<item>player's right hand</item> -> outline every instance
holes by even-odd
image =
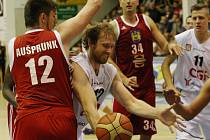
[[[126,77],[122,78],[122,81],[125,87],[127,87],[129,90],[134,91],[134,88],[140,87],[139,86],[137,82],[137,77],[136,76],[132,76],[128,78]]]

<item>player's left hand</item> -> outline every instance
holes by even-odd
[[[181,131],[183,131],[183,128],[187,127],[181,122],[185,119],[175,113],[171,112],[171,109],[176,105],[174,104],[172,105],[164,110],[160,112],[159,118],[158,119],[164,124],[169,127],[170,131],[173,133],[172,127],[170,126],[174,126],[177,129]]]
[[[175,43],[169,43],[168,45],[168,49],[170,54],[174,54],[174,53],[179,56],[182,55],[183,55],[183,48],[179,45]]]

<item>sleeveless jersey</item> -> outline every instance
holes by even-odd
[[[59,107],[65,108],[66,110],[73,113],[73,109],[72,94],[70,83],[70,72],[69,70],[70,66],[64,54],[64,50],[60,36],[60,34],[56,31],[50,31],[39,29],[27,31],[24,35],[11,39],[8,46],[10,62],[9,63],[12,76],[15,82],[16,90],[16,97],[18,105],[17,114],[17,120],[25,116],[30,114],[48,109],[54,110],[55,109],[59,109]]]
[[[132,26],[125,22],[122,16],[117,18],[115,21],[117,22],[119,34],[118,41],[117,40],[115,51],[116,63],[124,74],[129,77],[132,76],[137,76],[137,81],[139,85],[139,89],[143,89],[142,88],[154,86],[153,64],[153,37],[151,32],[145,20],[143,15],[136,15],[137,21],[138,21],[136,25]],[[140,65],[135,62],[139,58],[143,58],[147,60],[144,62],[145,63]]]
[[[84,71],[87,76],[92,87],[95,92],[95,94],[97,98],[98,107],[101,105],[104,100],[106,96],[110,93],[110,88],[112,84],[112,82],[117,73],[117,71],[115,67],[111,64],[105,63],[107,64],[101,64],[100,67],[98,75],[96,75],[94,70],[90,62],[86,52],[84,53],[80,53],[79,55],[72,57],[72,60],[78,64],[80,65],[80,66]],[[73,95],[74,108],[78,123],[78,128],[82,129],[82,128],[88,124],[88,122],[84,113],[82,107],[79,102],[75,95],[74,97]]]
[[[174,75],[174,83],[177,88],[182,90],[186,92],[193,92],[198,93],[206,80],[209,78],[210,74],[210,38],[205,42],[201,44],[199,44],[195,36],[194,29],[192,29],[184,32],[180,34],[175,36],[177,43],[181,45],[184,50],[184,55],[178,57],[177,66]]]

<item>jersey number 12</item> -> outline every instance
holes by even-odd
[[[45,70],[44,71],[42,75],[40,80],[41,84],[44,83],[50,83],[55,82],[55,78],[50,78],[48,77],[52,69],[53,65],[53,59],[49,56],[41,56],[38,60],[38,66],[43,66],[44,64],[45,59],[47,63],[46,64]],[[32,85],[36,85],[38,84],[38,80],[36,70],[35,60],[36,59],[32,58],[25,64],[25,67],[29,67],[30,71],[31,81]]]

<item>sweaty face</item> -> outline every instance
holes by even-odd
[[[137,7],[139,4],[139,0],[119,0],[120,4],[120,6],[123,10],[125,12],[135,12]]]
[[[111,34],[107,34],[101,33],[97,42],[96,45],[93,46],[92,50],[93,50],[92,52],[95,62],[99,64],[103,64],[106,63],[111,53],[112,49],[115,45],[115,41],[113,36]]]
[[[47,28],[50,30],[54,28],[57,22],[57,15],[56,10],[52,10],[49,14],[48,19],[48,23]]]
[[[195,11],[192,11],[192,15],[193,25],[196,31],[200,32],[205,31],[209,30],[208,29],[208,19],[209,13],[207,8],[203,8],[203,9]]]

